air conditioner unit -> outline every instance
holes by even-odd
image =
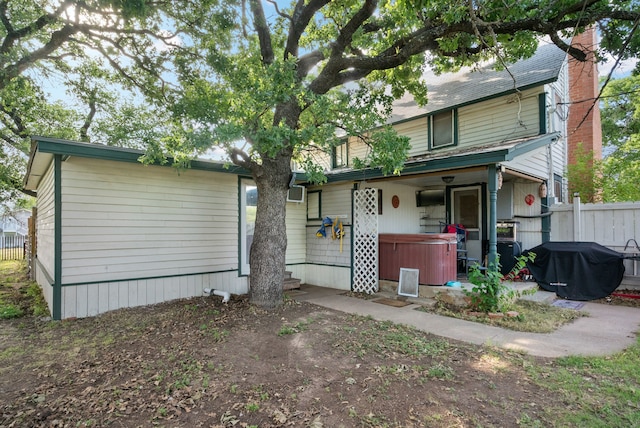
[[[287,195],[287,202],[297,202],[299,203],[304,202],[305,188],[304,186],[296,185],[292,185],[289,189]]]

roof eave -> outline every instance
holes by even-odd
[[[479,166],[510,161],[518,157],[545,146],[554,142],[559,138],[560,133],[556,132],[542,135],[537,138],[518,144],[513,147],[494,150],[476,153],[452,155],[452,156],[413,162],[405,164],[400,176],[408,176],[421,173],[430,172],[441,171]],[[350,182],[385,178],[381,168],[367,168],[360,170],[353,170],[327,175],[327,183]]]
[[[34,171],[34,165],[37,157],[46,156],[40,164],[48,166],[53,155],[60,155],[64,157],[79,157],[133,163],[140,163],[140,157],[144,155],[144,151],[133,149],[77,142],[56,138],[33,136],[30,156],[23,184],[26,190],[36,190],[41,177],[47,171]],[[201,160],[193,160],[190,164],[191,169],[214,171],[239,175],[251,175],[248,170],[221,162]],[[165,166],[172,166],[174,160],[170,158]],[[39,177],[34,180],[30,178]]]

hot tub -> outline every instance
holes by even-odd
[[[379,278],[385,280],[399,281],[400,268],[411,268],[419,270],[419,283],[427,285],[443,285],[450,281],[455,281],[457,276],[457,241],[456,234],[446,233],[436,233],[432,234],[379,234]]]

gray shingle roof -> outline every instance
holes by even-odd
[[[434,112],[468,104],[514,91],[514,80],[511,75],[515,76],[515,84],[518,89],[523,89],[551,82],[557,80],[566,56],[566,53],[553,44],[542,44],[534,55],[529,58],[508,66],[508,70],[497,71],[493,69],[493,63],[481,66],[476,69],[466,68],[456,73],[448,73],[437,76],[432,73],[427,74],[425,78],[428,90],[428,104],[422,108],[417,105],[410,94],[406,94],[394,103],[393,113],[387,123],[393,123]]]

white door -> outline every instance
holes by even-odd
[[[482,219],[481,210],[482,206],[481,191],[481,186],[471,186],[469,187],[463,187],[452,189],[452,202],[451,206],[452,214],[452,223],[461,224],[466,228],[466,244],[467,256],[478,260],[482,263]]]

